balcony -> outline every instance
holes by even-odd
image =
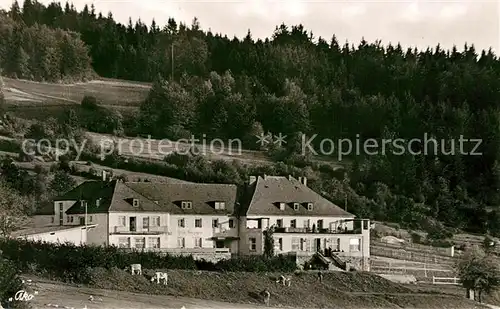
[[[314,230],[311,228],[299,228],[285,227],[281,227],[279,228],[275,228],[275,233],[287,233],[308,234],[345,234],[349,235],[356,234],[361,234],[362,232],[361,228],[354,229],[350,230],[326,229],[328,228],[317,228]]]
[[[120,248],[121,250],[130,252],[131,251],[138,251],[155,252],[168,254],[179,255],[189,255],[212,254],[230,254],[230,248]]]
[[[157,226],[141,227],[134,230],[130,230],[130,228],[125,226],[115,226],[112,233],[110,234],[120,234],[147,235],[153,235],[166,234],[171,235],[171,233],[168,228],[168,226]]]
[[[229,229],[231,228],[215,227],[217,228],[213,228],[213,238],[228,239],[228,238],[237,239],[239,238],[237,229],[235,228]]]

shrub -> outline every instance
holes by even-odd
[[[294,257],[282,256],[267,257],[259,256],[239,258],[220,261],[216,264],[205,261],[195,261],[192,256],[181,256],[163,255],[153,252],[132,251],[126,252],[114,247],[88,246],[76,246],[72,244],[56,244],[13,239],[1,239],[0,244],[0,249],[9,260],[20,270],[28,273],[33,271],[69,282],[78,283],[88,283],[91,278],[90,268],[103,268],[107,269],[116,268],[123,269],[134,263],[139,263],[146,269],[173,269],[219,271],[277,272],[293,272],[296,268]]]
[[[23,289],[22,281],[19,277],[15,266],[12,262],[5,259],[0,255],[0,302],[3,307],[7,307],[7,302],[9,298],[14,296],[17,291]],[[12,304],[14,308],[20,307],[21,304],[15,304],[18,302],[15,302]]]
[[[99,105],[98,102],[98,100],[93,96],[89,96],[87,95],[82,99],[81,104],[82,108],[90,110],[97,110]]]

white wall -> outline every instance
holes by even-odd
[[[167,248],[169,236],[169,230],[170,226],[169,221],[170,216],[168,213],[148,212],[109,212],[109,226],[107,231],[109,235],[109,244],[112,245],[119,246],[121,238],[130,238],[130,246],[134,248],[139,239],[146,238],[146,247],[149,247],[148,238],[160,238],[160,248]],[[136,217],[136,232],[130,232],[130,217]],[[149,218],[149,229],[143,226],[143,218]],[[155,217],[160,217],[160,226],[154,226],[153,222]],[[125,217],[125,225],[123,226],[120,221],[120,217]],[[140,234],[141,231],[145,233]]]
[[[21,238],[30,240],[35,241],[41,241],[53,243],[62,243],[69,242],[78,245],[83,244],[87,242],[85,230],[84,228],[75,228],[71,229],[46,233],[35,234],[19,237]]]
[[[54,221],[54,225],[67,225],[67,216],[65,213],[67,210],[75,204],[75,201],[55,201],[54,204],[54,214],[55,212]],[[64,206],[63,207],[63,211],[62,224],[60,222],[60,205]]]
[[[168,246],[172,248],[178,247],[178,238],[184,238],[185,246],[187,248],[195,248],[195,239],[200,238],[202,239],[202,248],[214,248],[214,241],[211,239],[218,230],[213,228],[213,220],[217,219],[220,226],[224,229],[229,229],[229,216],[219,215],[171,215],[171,224],[172,236],[169,240]],[[202,225],[201,227],[195,227],[195,219],[201,219]],[[179,219],[184,219],[185,227],[179,227]],[[237,223],[234,218],[234,230],[237,231]]]

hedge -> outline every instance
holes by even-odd
[[[138,251],[126,252],[112,246],[107,247],[90,245],[78,246],[69,243],[61,244],[38,242],[16,239],[1,239],[0,248],[4,257],[14,263],[17,268],[23,272],[41,274],[76,283],[86,283],[88,276],[87,269],[101,267],[108,269],[115,267],[122,269],[138,262],[146,269],[173,269],[219,271],[228,271],[235,272],[239,271],[256,272],[291,272],[296,270],[295,258],[287,256],[278,256],[267,258],[261,256],[249,257],[242,257],[219,261],[217,264],[206,261],[197,261],[191,256],[177,256]]]

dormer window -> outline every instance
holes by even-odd
[[[216,202],[214,203],[214,207],[216,210],[220,210],[225,209],[225,202]]]
[[[181,204],[181,208],[184,209],[192,209],[192,202],[190,201],[182,201]]]
[[[133,207],[139,207],[139,200],[137,199],[133,199]]]
[[[307,203],[307,209],[308,211],[312,211],[313,209],[313,203]]]
[[[100,200],[100,198],[96,200],[96,207],[99,207],[100,205],[101,198]]]
[[[81,200],[80,203],[81,208],[84,208],[86,205],[86,201],[85,200]]]
[[[285,210],[285,205],[287,205],[283,202],[280,202],[279,205],[280,210],[283,210],[281,211]]]
[[[296,212],[297,211],[299,210],[300,204],[298,203],[293,203],[293,208]]]

